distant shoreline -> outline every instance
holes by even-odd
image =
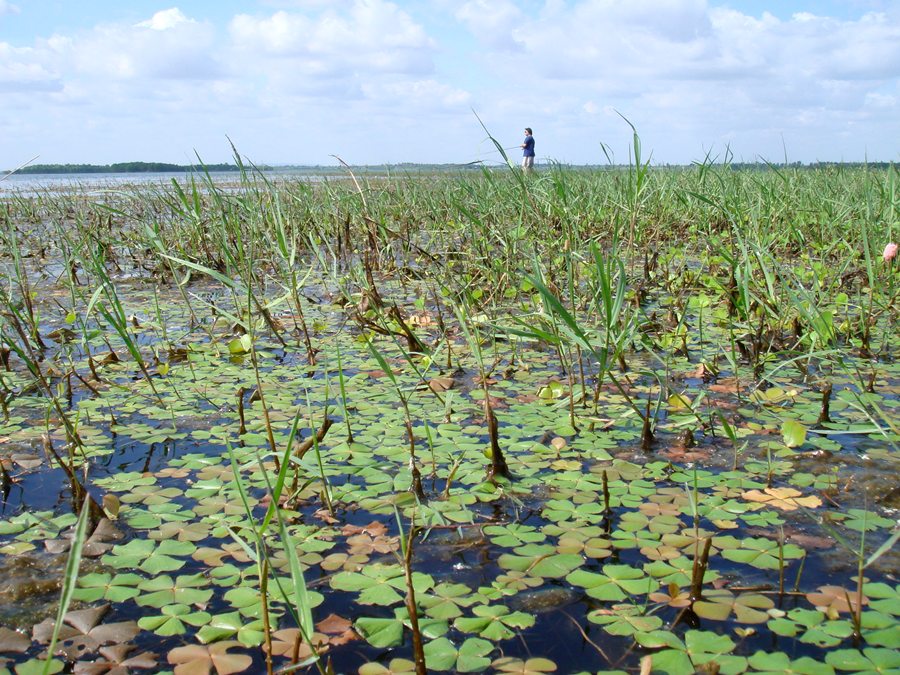
[[[200,169],[212,172],[219,172],[238,171],[239,167],[232,164],[207,164],[200,167],[196,165],[180,165],[167,163],[149,162],[125,162],[105,165],[85,164],[36,164],[23,167],[14,172],[20,174],[92,174],[115,173],[181,173]]]
[[[14,169],[0,170],[0,176],[7,174],[31,175],[128,174],[211,172],[216,173],[240,172],[242,167],[226,163],[188,165],[154,162],[123,162],[104,165],[90,164],[34,164]],[[835,162],[821,161],[806,163],[733,162],[728,165],[734,170],[811,169],[867,167],[871,169],[887,169],[895,165],[891,162]],[[406,171],[417,172],[474,170],[505,166],[500,162],[493,164],[474,162],[462,164],[444,164],[410,163],[363,165],[353,165],[353,170],[365,172],[378,171]],[[337,165],[249,165],[242,168],[247,171],[314,173],[321,175],[341,174],[345,171]],[[628,165],[578,165],[558,164],[557,166],[573,169],[602,170],[628,169]],[[694,165],[661,164],[653,165],[653,169],[687,169]],[[548,165],[557,165],[551,161]]]

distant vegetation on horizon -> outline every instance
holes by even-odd
[[[221,163],[185,165],[157,162],[124,162],[104,165],[86,164],[33,164],[14,170],[5,170],[0,173],[39,174],[93,174],[116,173],[178,173],[194,171],[225,172],[237,172],[241,168],[235,164]],[[840,162],[824,161],[804,163],[800,162],[727,162],[733,170],[750,170],[792,168],[822,169],[830,167],[886,169],[894,165],[890,162]],[[461,164],[447,163],[426,163],[404,162],[400,163],[365,164],[353,166],[356,170],[371,171],[381,171],[390,169],[421,171],[473,169],[477,170],[485,166],[503,166],[503,162],[473,162]],[[343,171],[338,165],[254,165],[247,163],[244,169],[268,171],[276,170],[328,172]],[[558,165],[572,168],[595,169],[627,169],[627,164],[602,164],[576,165],[546,161],[539,165]],[[691,165],[665,163],[656,166],[660,168],[684,168]]]
[[[36,164],[20,168],[15,172],[22,174],[80,174],[103,173],[149,173],[182,172],[195,170],[200,167],[193,165],[184,165],[156,162],[124,162],[105,165],[83,164]],[[202,166],[208,171],[238,171],[238,167],[233,164],[207,164]]]

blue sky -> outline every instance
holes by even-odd
[[[229,138],[253,162],[277,164],[333,164],[335,154],[352,164],[499,160],[476,116],[504,146],[518,146],[525,125],[535,129],[538,159],[582,163],[605,163],[604,144],[624,163],[632,135],[619,113],[634,123],[654,163],[685,163],[730,152],[737,161],[900,160],[900,0],[727,0],[209,0],[0,0],[0,167],[12,168],[37,156],[40,163],[142,161],[192,162],[196,151],[208,163],[230,159]]]

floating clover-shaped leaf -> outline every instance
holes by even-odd
[[[870,646],[886,647],[896,649],[900,648],[900,632],[896,624],[896,619],[890,615],[874,611],[868,611],[861,614],[861,624],[863,636],[866,643]]]
[[[355,621],[355,629],[372,647],[385,648],[399,645],[402,641],[404,626],[401,620],[394,618],[379,618],[361,617]]]
[[[331,579],[331,587],[340,590],[361,592],[358,600],[359,604],[388,606],[402,601],[404,596],[399,591],[405,591],[406,583],[403,568],[398,565],[386,565],[376,564],[365,567],[359,572],[340,572]],[[414,587],[417,593],[423,593],[434,586],[433,580],[430,576],[415,571],[412,576]]]
[[[150,538],[155,540],[162,541],[176,539],[181,542],[189,541],[192,542],[201,541],[209,536],[209,527],[206,523],[200,522],[176,522],[163,523],[158,530],[150,534]]]
[[[649,594],[649,599],[654,602],[663,603],[671,607],[680,608],[689,606],[692,602],[689,591],[681,589],[678,583],[670,582],[667,588],[667,592],[656,592]]]
[[[170,502],[173,498],[180,497],[183,491],[175,487],[165,488],[161,488],[157,485],[136,485],[129,492],[119,497],[120,501],[127,504],[142,503],[146,505],[163,504]]]
[[[603,626],[605,631],[613,635],[626,636],[631,636],[637,633],[646,633],[660,628],[663,623],[662,619],[656,616],[643,614],[640,608],[632,605],[615,606],[610,609],[601,609],[592,611],[588,615],[588,620]]]
[[[565,554],[581,554],[589,558],[600,559],[613,555],[612,544],[608,539],[601,537],[588,538],[584,539],[565,535],[560,537],[557,547],[557,552]]]
[[[262,619],[245,619],[238,611],[213,616],[198,632],[197,639],[204,643],[209,643],[228,638],[234,638],[243,645],[250,647],[262,644],[265,638],[265,625]]]
[[[818,587],[816,592],[808,593],[806,597],[808,601],[827,614],[832,612],[836,613],[853,611],[855,613],[858,609],[858,599],[856,589],[846,589],[836,586],[827,585]],[[861,604],[864,606],[869,604],[869,599],[863,595]]]
[[[130,645],[121,644],[102,647],[97,650],[105,659],[93,659],[89,661],[77,661],[74,666],[74,674],[79,675],[101,675],[108,673],[115,675],[124,675],[135,670],[158,670],[157,654],[150,652],[142,652],[129,657],[129,653],[135,649]]]
[[[733,613],[737,621],[743,623],[765,623],[770,617],[766,611],[774,606],[773,600],[767,596],[747,593],[736,595],[725,589],[704,591],[703,599],[694,603],[692,608],[699,617],[715,620],[725,620]]]
[[[174,581],[168,574],[143,581],[138,588],[145,593],[136,599],[139,605],[161,608],[169,604],[201,604],[207,602],[212,595],[212,590],[204,589],[210,582],[202,573],[191,575],[179,575]]]
[[[169,663],[175,665],[175,675],[192,675],[196,673],[207,673],[214,672],[218,675],[228,675],[244,671],[252,665],[252,658],[245,654],[231,654],[228,650],[240,646],[237,642],[230,641],[215,643],[209,646],[199,645],[189,645],[172,649],[168,654],[167,658]]]
[[[356,572],[361,570],[369,560],[369,556],[357,554],[352,556],[346,553],[332,553],[321,560],[320,565],[323,570],[330,571],[344,570],[349,571]]]
[[[813,495],[805,496],[798,490],[788,487],[775,488],[769,486],[763,490],[749,490],[742,495],[745,500],[762,503],[779,509],[783,511],[793,511],[801,507],[814,508],[821,506],[822,502],[820,498]]]
[[[554,672],[557,670],[556,664],[551,660],[544,658],[530,658],[525,661],[511,657],[504,657],[494,661],[491,665],[496,669],[498,673],[509,673],[517,675],[541,675],[545,673]]]
[[[138,625],[143,629],[152,631],[161,636],[167,636],[180,635],[186,633],[185,623],[194,626],[202,626],[209,622],[212,617],[205,611],[192,611],[188,605],[182,604],[169,604],[161,608],[161,615],[144,615],[138,621]]]
[[[740,546],[740,541],[730,536],[723,536],[701,529],[695,531],[693,528],[685,528],[679,533],[664,533],[660,539],[663,545],[679,549],[685,554],[691,556],[698,556],[703,549],[707,538],[713,538],[710,550],[710,556],[715,556],[722,550]]]
[[[313,650],[308,642],[303,637],[299,628],[289,628],[279,630],[272,633],[271,653],[275,656],[293,657],[296,651],[298,660],[303,661],[313,655]],[[328,637],[315,631],[310,637],[310,641],[315,645],[317,653],[321,654],[329,649]],[[263,650],[268,651],[267,645],[263,644]]]
[[[809,657],[802,657],[793,661],[783,652],[764,652],[758,651],[749,658],[749,665],[760,675],[833,675],[834,671],[831,666],[820,661]]]
[[[367,642],[376,647],[384,648],[399,645],[402,641],[404,627],[409,624],[409,617],[405,608],[396,608],[394,612],[394,618],[382,618],[364,617],[357,619],[354,625],[357,631]],[[430,638],[436,638],[446,633],[448,629],[447,621],[432,619],[426,619],[419,617],[419,629],[423,636]]]
[[[876,648],[869,647],[862,650],[847,649],[834,651],[827,654],[825,658],[826,663],[838,670],[871,673],[895,673],[900,667],[900,652],[894,649]]]
[[[635,638],[640,645],[649,648],[668,647],[652,655],[652,667],[654,671],[659,671],[675,675],[694,672],[706,664],[713,663],[719,667],[719,672],[728,675],[743,672],[746,668],[747,660],[743,657],[729,656],[735,645],[729,636],[704,631],[690,630],[685,635],[683,641],[671,633],[660,631],[636,634]]]
[[[539,577],[533,577],[525,572],[518,572],[513,570],[504,574],[498,574],[492,585],[496,589],[507,595],[511,595],[516,592],[525,590],[527,588],[536,588],[544,583],[544,580]],[[500,594],[485,595],[484,589],[480,589],[480,593],[489,600],[495,600],[500,597]]]
[[[900,615],[900,586],[891,586],[883,582],[865,583],[864,589],[866,594],[870,599],[870,607],[879,611],[896,616]]]
[[[456,618],[462,615],[462,607],[468,607],[476,602],[476,598],[467,585],[461,584],[454,584],[445,582],[435,586],[431,594],[426,594],[416,598],[419,604],[424,609],[426,614],[431,618],[448,620]]]
[[[848,510],[843,524],[849,528],[860,532],[867,531],[873,531],[882,528],[889,528],[895,525],[894,521],[869,511],[854,508]]]
[[[100,646],[129,642],[139,631],[134,621],[99,623],[110,607],[109,604],[68,612],[63,620],[64,624],[59,631],[56,653],[65,655],[68,660],[75,660],[83,654],[95,652]],[[50,643],[56,622],[50,618],[33,627],[33,639],[41,644]]]
[[[748,538],[741,541],[741,547],[726,550],[722,552],[723,557],[731,561],[748,564],[763,569],[778,570],[782,564],[779,555],[785,560],[802,558],[805,554],[804,550],[793,544],[785,544],[779,553],[779,542],[764,538]]]
[[[453,623],[456,629],[465,632],[476,633],[481,637],[494,641],[512,638],[515,634],[512,629],[523,629],[532,626],[535,621],[534,616],[521,612],[513,611],[503,605],[478,605],[472,609],[474,617],[460,617]]]
[[[484,671],[490,664],[490,659],[486,657],[494,650],[493,644],[486,640],[478,638],[470,638],[464,641],[458,648],[448,639],[442,637],[427,643],[424,648],[427,667],[429,671],[450,671],[464,673]]]
[[[565,579],[571,584],[585,588],[588,596],[601,600],[619,602],[632,595],[641,595],[653,592],[659,587],[659,582],[648,576],[642,571],[628,565],[608,564],[603,566],[603,575],[584,570],[577,570],[568,575]]]
[[[117,569],[139,569],[152,575],[179,570],[186,561],[173,556],[190,556],[196,549],[196,545],[190,542],[180,542],[173,540],[162,541],[158,544],[152,540],[142,539],[135,539],[123,545],[114,547],[111,552],[102,558],[102,562]]]
[[[561,521],[585,521],[592,522],[603,516],[604,506],[596,501],[578,504],[570,500],[551,499],[544,504],[542,514],[545,518],[562,526]],[[547,533],[554,534],[552,531]]]
[[[79,577],[78,586],[73,593],[73,598],[85,602],[93,602],[102,598],[114,602],[123,602],[139,595],[140,591],[137,587],[144,579],[139,575],[131,573],[122,573],[114,575],[107,573],[92,573]]]
[[[516,523],[512,523],[508,525],[493,525],[484,527],[483,532],[489,536],[495,545],[510,548],[514,548],[523,544],[542,542],[546,536],[534,527],[523,525]]]
[[[416,663],[407,659],[399,658],[394,658],[386,665],[372,662],[364,664],[358,670],[358,675],[415,675],[417,672]]]
[[[825,620],[824,614],[818,611],[799,608],[795,608],[788,612],[787,616],[771,619],[766,626],[775,634],[786,637],[794,637],[811,627],[816,626]]]
[[[534,577],[543,578],[560,578],[581,566],[584,561],[580,555],[573,553],[556,553],[556,549],[552,547],[543,547],[540,553],[529,555],[504,554],[497,560],[501,568],[524,573]]]

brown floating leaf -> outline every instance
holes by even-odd
[[[71,543],[70,541],[63,539],[52,539],[44,541],[45,548],[50,553],[55,555],[69,550]]]
[[[674,583],[669,584],[668,592],[657,592],[651,593],[648,597],[652,602],[664,603],[671,607],[677,608],[681,608],[690,606],[692,602],[689,590],[682,590]]]
[[[309,644],[302,640],[299,629],[295,628],[289,628],[276,631],[272,634],[272,655],[276,656],[293,657],[294,651],[298,644],[298,638],[299,640],[298,659],[302,660],[313,654]],[[314,633],[311,637],[317,649],[320,653],[328,648],[328,637],[319,633]],[[266,650],[265,644],[262,650]]]
[[[52,618],[48,618],[33,627],[32,632],[32,637],[34,641],[43,644],[48,644],[52,636],[55,622]],[[60,629],[58,639],[63,640],[68,639],[79,635],[79,631],[69,626],[64,625]]]
[[[14,463],[24,469],[35,469],[43,464],[42,458],[33,455],[19,454],[13,454],[10,458]]]
[[[220,675],[227,675],[244,671],[252,665],[252,658],[245,654],[231,654],[227,651],[233,647],[242,647],[238,641],[226,641],[205,645],[189,645],[172,649],[167,656],[168,663],[175,665],[175,675],[206,675],[212,671]]]
[[[97,625],[109,609],[110,604],[100,605],[100,606],[82,610],[69,611],[64,618],[64,623],[68,624],[85,634]]]
[[[341,645],[353,641],[362,639],[353,629],[351,621],[333,613],[315,625],[321,633],[328,635],[328,644],[335,646]]]
[[[824,536],[818,536],[801,533],[790,533],[786,538],[789,542],[794,543],[806,549],[829,549],[833,547],[835,543],[832,538]]]
[[[334,524],[338,522],[338,519],[333,516],[327,508],[321,508],[314,512],[314,516],[328,524]]]
[[[803,497],[801,492],[793,488],[786,487],[778,488],[769,487],[763,491],[757,490],[746,491],[742,496],[745,500],[759,502],[786,511],[796,510],[800,507],[814,508],[822,505],[822,500],[813,495]]]
[[[4,627],[0,627],[0,653],[21,653],[26,651],[30,646],[32,641],[29,638],[22,634]]]
[[[850,590],[837,586],[826,585],[818,588],[817,592],[808,593],[806,596],[807,600],[817,607],[826,610],[833,610],[837,612],[848,612],[857,610],[857,595],[855,590]],[[861,604],[864,606],[868,604],[868,598],[862,595]]]
[[[158,661],[155,653],[149,652],[142,652],[131,657],[126,655],[135,648],[130,645],[113,645],[105,647],[101,647],[98,652],[108,660],[79,661],[74,664],[74,674],[79,675],[127,675],[132,670],[142,670],[157,669]]]
[[[316,628],[321,632],[325,634],[335,634],[342,633],[352,628],[352,622],[336,614],[332,613],[327,617],[316,624]]]
[[[359,526],[348,524],[342,528],[341,533],[346,536],[364,533],[368,534],[373,537],[377,537],[386,534],[388,530],[384,524],[377,521],[374,521],[364,526]]]
[[[429,388],[433,391],[439,393],[452,388],[456,381],[450,377],[438,377],[430,380],[428,383]]]
[[[433,318],[431,314],[427,312],[423,312],[421,313],[412,315],[406,320],[409,325],[414,327],[417,326],[428,326],[433,322]]]
[[[118,515],[120,507],[120,502],[118,497],[111,493],[103,494],[102,503],[103,509],[109,518],[116,518]]]
[[[702,461],[708,459],[712,454],[710,450],[697,449],[687,450],[683,447],[676,446],[659,451],[658,454],[672,461],[683,462],[689,462]]]
[[[353,536],[348,537],[347,542],[350,555],[367,555],[373,553],[388,553],[399,548],[399,537],[371,536],[365,533],[361,533]]]
[[[87,653],[94,652],[103,645],[125,643],[134,638],[141,631],[134,620],[104,624],[99,623],[111,605],[106,604],[96,607],[68,612],[64,619],[64,623],[59,632],[57,653],[64,655],[67,660],[74,661]],[[33,640],[43,644],[49,643],[54,629],[55,621],[49,618],[33,627]]]

